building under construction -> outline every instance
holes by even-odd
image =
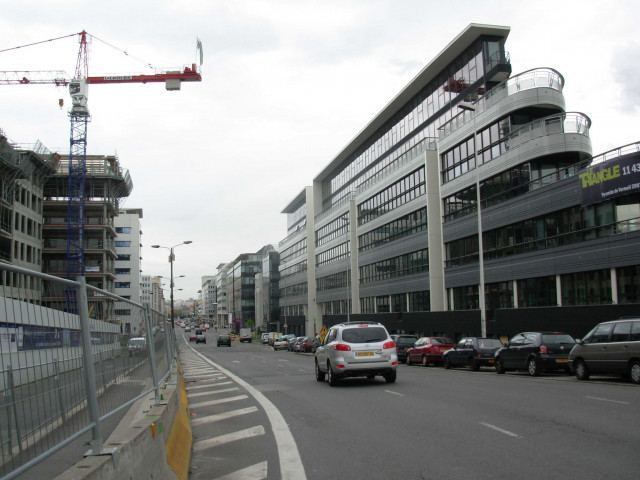
[[[120,202],[131,193],[133,185],[128,171],[122,169],[117,156],[103,155],[86,155],[84,235],[83,245],[84,253],[84,274],[88,284],[110,292],[114,292],[116,251],[115,246],[116,233],[114,219],[118,214]],[[67,248],[68,228],[67,219],[69,180],[69,155],[62,155],[55,173],[49,177],[44,186],[43,238],[42,271],[49,274],[64,277],[67,273]],[[90,295],[89,302],[90,314],[92,318],[108,321],[114,321],[113,302],[109,297]],[[65,295],[60,292],[49,292],[45,291],[42,300],[43,305],[58,309],[65,309],[67,301]]]
[[[0,129],[0,261],[32,270],[41,271],[43,235],[43,188],[48,178],[56,172],[60,159],[58,154],[50,151],[39,142],[32,145],[21,145],[11,142]],[[41,296],[40,281],[34,277],[4,271],[0,277],[0,291],[2,296],[32,303],[40,304]]]

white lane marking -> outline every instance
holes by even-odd
[[[188,372],[190,373],[185,373],[184,376],[185,380],[197,379],[198,380],[214,380],[220,378],[220,374],[196,374],[192,372]]]
[[[217,480],[262,480],[266,479],[268,475],[267,468],[267,461],[265,461],[254,465],[231,473],[221,477],[217,477]]]
[[[224,381],[226,382],[212,383],[202,385],[192,386],[186,388],[187,392],[189,392],[193,390],[195,390],[214,387],[221,385],[228,385],[234,383],[230,381]]]
[[[240,378],[213,362],[190,346],[190,349],[197,355],[217,369],[224,373],[237,383],[245,388],[260,404],[269,418],[277,445],[279,457],[281,477],[282,480],[306,480],[306,475],[295,440],[284,418],[279,410],[258,390]]]
[[[241,363],[241,362],[237,360],[233,360],[232,363]]]
[[[234,388],[229,388],[217,390],[211,390],[209,391],[196,393],[188,394],[189,399],[193,398],[198,397],[213,395],[221,393],[225,393],[234,391],[238,391],[240,389],[237,387],[232,387]]]
[[[259,436],[265,434],[265,429],[261,425],[255,427],[211,438],[199,441],[193,444],[192,451],[195,452],[215,447],[235,441]]]
[[[192,427],[195,426],[212,423],[247,414],[256,412],[258,411],[257,407],[253,406],[247,408],[239,409],[212,415],[196,419],[192,419],[191,422]]]
[[[208,406],[236,401],[243,400],[249,397],[246,395],[240,395],[238,396],[225,398],[223,399],[208,401],[189,405],[190,409]]]
[[[481,426],[482,425],[486,427],[494,430],[504,434],[515,438],[519,438],[521,436],[519,435],[504,429],[498,427],[494,425],[483,422],[479,422]]]
[[[620,401],[597,397],[586,396],[585,398],[591,399],[594,400],[609,402],[619,404],[628,405],[629,403],[630,402]]]
[[[385,392],[399,396],[405,396],[405,395],[400,393],[389,390],[384,390]]]
[[[278,359],[279,362],[287,362],[290,360],[286,359]]]

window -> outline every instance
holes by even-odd
[[[117,234],[130,234],[131,232],[131,228],[129,227],[116,227],[115,229]]]
[[[131,241],[120,241],[116,240],[115,243],[115,247],[130,247],[131,245]]]
[[[611,339],[612,342],[624,342],[629,340],[630,330],[631,323],[627,322],[619,323],[615,324],[612,332]]]
[[[115,282],[114,286],[116,287],[114,288],[131,288],[131,282]]]
[[[118,254],[116,260],[119,261],[130,261],[131,257],[131,255],[129,254]]]

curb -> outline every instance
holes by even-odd
[[[167,458],[167,462],[179,480],[187,480],[189,475],[189,469],[191,457],[192,435],[188,409],[188,401],[186,389],[182,375],[182,368],[178,364],[179,400],[179,406],[173,421],[172,428],[166,443]]]

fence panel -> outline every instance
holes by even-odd
[[[173,336],[165,315],[95,287],[86,285],[84,277],[71,281],[0,263],[0,479],[7,480],[15,477],[88,432],[92,432],[91,453],[104,453],[100,422],[129,406],[138,399],[154,391],[159,402],[159,385],[170,373],[175,349]],[[130,337],[114,312],[128,312],[127,321],[136,324],[140,337]]]

